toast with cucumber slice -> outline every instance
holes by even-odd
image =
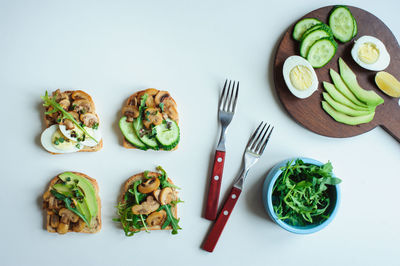
[[[69,232],[88,233],[95,233],[99,231],[102,225],[101,218],[101,204],[98,192],[99,188],[96,180],[82,173],[76,172],[65,172],[58,175],[51,180],[47,189],[43,195],[43,208],[46,212],[45,222],[47,231],[53,233],[65,234]]]
[[[122,110],[122,116],[119,121],[119,127],[124,137],[122,145],[126,148],[130,149],[134,148],[142,150],[164,150],[168,151],[177,149],[180,138],[179,117],[175,100],[171,97],[169,91],[161,91],[153,88],[149,88],[135,93],[128,98]]]

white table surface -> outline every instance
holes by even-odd
[[[284,110],[278,100],[273,86],[272,65],[275,49],[283,33],[289,25],[308,12],[325,5],[345,2],[323,1],[190,1],[8,1],[0,0],[0,36],[1,140],[1,174],[0,265],[8,265],[151,265],[315,265],[398,265],[399,215],[399,178],[400,144],[379,127],[358,137],[336,139],[316,135],[297,124]],[[342,203],[335,219],[325,230],[306,236],[288,233],[269,220],[261,202],[261,188],[267,171],[277,162],[293,156],[306,156],[325,162],[331,159],[336,175],[342,179]],[[261,119],[272,123],[276,128],[264,155],[251,170],[241,197],[214,252],[210,254],[199,248],[212,222],[201,218],[210,164],[219,132],[216,116],[219,93],[225,77],[240,80],[241,88],[237,112],[228,132],[226,161],[222,189],[225,194],[239,170],[243,149],[248,138]],[[125,237],[122,230],[113,221],[120,186],[129,176],[147,169],[153,169],[162,164],[177,185],[182,186],[181,197],[185,202],[179,209],[182,229],[176,237],[166,232],[140,233],[131,238]],[[57,88],[80,88],[90,93],[94,99],[103,125],[104,147],[100,152],[54,156],[45,152],[40,145],[42,108],[40,97],[46,89],[52,90]],[[173,152],[146,152],[125,149],[120,145],[121,137],[117,124],[122,103],[133,91],[152,87],[169,90],[178,103],[181,120],[182,138],[179,149]],[[96,178],[100,186],[103,226],[100,232],[92,235],[78,234],[56,235],[44,231],[41,196],[50,179],[65,170],[80,171]],[[399,40],[400,35],[399,2],[394,1],[349,1],[345,3],[363,8],[373,13],[387,24]]]

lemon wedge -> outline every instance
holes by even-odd
[[[400,82],[392,75],[386,72],[382,71],[376,74],[375,78],[375,82],[378,87],[386,94],[392,97],[400,97]]]

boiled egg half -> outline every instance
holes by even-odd
[[[41,142],[43,147],[48,151],[52,153],[67,153],[76,152],[83,148],[83,145],[81,145],[76,141],[71,140],[66,137],[60,130],[58,124],[54,124],[43,131],[41,135]]]
[[[91,136],[96,140],[94,140],[88,136],[81,130],[75,126],[75,128],[68,131],[65,125],[59,125],[59,128],[63,135],[67,137],[69,139],[73,141],[78,142],[82,145],[90,147],[97,146],[101,139],[101,131],[98,129],[94,129],[87,127],[85,127],[85,129],[90,136]]]
[[[318,79],[314,70],[310,63],[302,57],[298,56],[289,56],[285,61],[283,67],[283,76],[286,84],[288,88],[292,94],[299,98],[306,98],[313,94],[317,90],[318,86]]]
[[[390,56],[384,44],[378,39],[374,37],[370,36],[363,36],[356,40],[351,52],[353,58],[357,64],[366,69],[374,71],[381,71],[387,68],[390,62]]]

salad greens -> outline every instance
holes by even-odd
[[[333,176],[331,163],[329,162],[321,166],[304,163],[301,159],[296,159],[295,162],[291,161],[285,166],[281,168],[282,172],[276,181],[273,188],[272,197],[273,207],[275,212],[279,219],[284,221],[293,226],[303,226],[311,224],[319,224],[326,220],[329,216],[329,208],[330,204],[329,187],[341,183],[340,179]]]
[[[148,195],[138,191],[137,187],[142,183],[142,180],[138,180],[133,183],[124,195],[123,201],[118,203],[117,210],[118,218],[113,219],[113,221],[120,222],[122,226],[126,236],[132,236],[136,233],[140,232],[140,230],[144,228],[148,232],[149,232],[146,221],[147,215],[139,214],[139,215],[132,213],[132,206],[143,203],[146,199]],[[161,206],[156,210],[157,212],[163,210],[166,212],[166,218],[160,228],[164,229],[168,226],[172,226],[172,234],[177,234],[179,229],[182,229],[179,225],[179,220],[173,214],[171,208],[182,202],[179,198],[167,204]],[[162,189],[166,187],[170,187],[174,189],[179,189],[178,187],[168,182],[167,172],[159,165],[156,169],[162,174],[158,177],[160,181],[160,185],[158,189]],[[149,171],[144,171],[143,176],[147,179],[153,177],[149,175]],[[148,193],[152,195],[152,192]]]
[[[73,212],[74,213],[79,217],[90,227],[90,225],[88,221],[83,214],[78,211],[76,207],[73,207],[71,203],[72,203],[71,199],[53,189],[49,191],[56,197],[54,198],[56,198],[63,201],[65,204],[66,208]]]
[[[44,113],[47,115],[52,114],[58,111],[60,111],[62,115],[62,117],[60,121],[64,119],[68,119],[70,120],[83,132],[97,143],[99,142],[87,132],[82,125],[75,120],[75,118],[57,103],[55,99],[57,97],[49,97],[48,93],[46,90],[45,95],[46,96],[41,96],[41,98],[44,102],[43,106],[48,107],[52,105],[53,109]]]

